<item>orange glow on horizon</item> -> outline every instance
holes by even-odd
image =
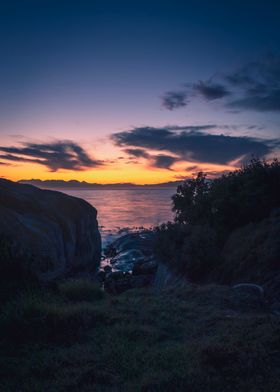
[[[118,183],[134,183],[139,185],[160,183],[178,180],[191,177],[199,171],[209,172],[211,178],[211,173],[218,173],[227,170],[233,170],[237,168],[233,166],[208,164],[202,163],[181,163],[174,165],[173,170],[161,169],[152,168],[143,163],[132,163],[128,164],[122,163],[118,163],[112,165],[80,171],[73,171],[61,170],[54,172],[49,171],[43,165],[26,163],[22,165],[9,164],[0,166],[0,176],[14,181],[23,180],[21,179],[60,180],[68,181],[70,180],[85,181],[89,183],[109,184]],[[192,169],[195,164],[196,166],[195,170]],[[190,170],[187,169],[189,165]]]

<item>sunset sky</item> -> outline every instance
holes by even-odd
[[[0,176],[13,180],[26,179],[72,179],[101,183],[132,182],[141,184],[165,182],[185,178],[201,170],[208,172],[210,176],[238,167],[253,156],[272,158],[279,155],[280,143],[280,3],[276,1],[200,1],[194,0],[152,1],[118,1],[8,0],[0,3]]]

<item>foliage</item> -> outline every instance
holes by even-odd
[[[212,272],[221,262],[218,240],[215,231],[206,225],[185,225],[171,222],[164,224],[156,229],[155,249],[160,259],[168,263],[170,267],[174,269],[178,273],[186,276],[194,282],[201,282],[207,280],[209,281]]]
[[[199,172],[196,178],[186,180],[183,184],[178,186],[176,194],[172,197],[173,203],[173,209],[176,213],[176,217],[175,220],[180,223],[197,224],[208,222],[209,217],[210,203],[209,193],[210,187],[210,183],[206,179],[206,175],[201,172]]]
[[[245,296],[226,287],[210,286],[195,286],[190,284],[184,288],[165,291],[156,294],[148,290],[137,290],[128,292],[119,296],[89,303],[80,303],[70,304],[58,298],[48,297],[22,299],[21,306],[14,308],[15,304],[7,306],[0,318],[2,326],[3,318],[12,326],[19,309],[25,308],[20,314],[17,328],[23,340],[12,342],[2,330],[0,336],[1,353],[0,360],[1,391],[39,391],[43,390],[66,391],[165,391],[190,391],[198,392],[227,391],[254,392],[258,391],[275,392],[279,390],[280,384],[278,375],[280,343],[278,318],[266,312],[262,303],[256,301],[254,296]],[[21,330],[22,325],[26,332],[30,327],[30,333],[23,336]],[[34,332],[41,339],[34,340]],[[36,325],[36,320],[45,320]]]
[[[244,166],[239,170],[232,172],[213,181],[210,193],[213,215],[213,221],[217,228],[220,228],[228,232],[253,222],[258,222],[268,217],[273,210],[280,207],[280,200],[279,196],[280,188],[280,162],[276,159],[271,163],[266,162],[265,160],[253,159],[250,163]]]
[[[258,224],[267,219],[280,207],[280,162],[276,159],[270,163],[264,160],[252,159],[250,163],[240,169],[224,175],[212,181],[208,181],[203,173],[199,173],[197,178],[187,180],[177,189],[177,193],[173,197],[173,208],[176,213],[175,222],[160,226],[156,231],[156,251],[160,258],[176,270],[196,282],[209,281],[213,279],[222,283],[235,282],[243,279],[262,283],[271,276],[271,268],[278,268],[264,255],[269,253],[265,232],[270,227],[278,224],[269,220],[261,231],[262,235],[258,234]],[[273,233],[269,248],[279,250],[277,243],[278,234],[271,229]],[[234,233],[245,226],[249,227],[240,234],[236,233],[237,240],[228,241]],[[259,238],[258,242],[253,238]],[[231,258],[231,254],[237,256]],[[255,260],[259,260],[257,265]]]
[[[85,279],[80,279],[78,280],[71,280],[63,282],[58,285],[58,290],[61,295],[67,299],[71,301],[87,301],[98,300],[104,298],[104,291],[101,290],[100,286]]]
[[[234,231],[227,240],[223,249],[223,262],[216,272],[216,281],[221,281],[228,284],[232,284],[236,282],[248,282],[257,283],[265,286],[266,291],[279,296],[280,290],[280,279],[279,281],[280,261],[279,257],[280,251],[280,211],[276,210],[270,218],[257,223],[252,223]]]
[[[65,303],[61,297],[56,297],[49,293],[36,292],[29,294],[23,293],[21,296],[7,303],[4,308],[0,317],[0,333],[10,342],[15,342],[20,343],[28,341],[33,342],[49,342],[64,343],[76,341],[85,330],[93,326],[101,320],[104,321],[105,316],[102,312],[97,310],[89,304],[82,302],[75,304]]]
[[[237,228],[252,222],[257,222],[267,217],[273,209],[280,207],[280,201],[279,197],[280,187],[280,163],[276,158],[271,164],[264,160],[252,159],[250,163],[237,170],[224,175],[212,181],[207,181],[205,174],[199,173],[197,178],[186,180],[183,184],[178,187],[177,192],[173,197],[173,208],[176,213],[176,221],[180,223],[189,224],[200,224],[205,223],[216,228],[225,234]]]

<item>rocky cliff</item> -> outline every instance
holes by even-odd
[[[72,271],[94,271],[99,266],[101,251],[101,238],[98,229],[97,210],[85,201],[56,191],[43,190],[33,186],[20,184],[6,180],[0,178],[0,236],[11,240],[13,253],[17,256],[25,256],[32,261],[32,265],[38,277],[43,280],[51,280]]]

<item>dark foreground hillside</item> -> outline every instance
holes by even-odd
[[[172,391],[211,392],[215,391],[264,392],[280,391],[280,317],[270,310],[265,300],[256,292],[251,292],[220,286],[191,286],[181,289],[171,289],[157,293],[148,289],[127,292],[118,296],[107,296],[92,284],[81,282],[60,284],[56,291],[24,295],[20,300],[9,302],[2,309],[0,320],[1,357],[0,362],[1,391]]]
[[[0,392],[108,391],[171,392],[280,392],[280,225],[280,161],[269,162],[253,160],[250,164],[211,182],[201,173],[195,178],[184,182],[173,197],[173,206],[176,213],[175,222],[163,225],[151,233],[140,233],[123,237],[109,248],[112,258],[121,262],[127,257],[133,272],[112,271],[113,265],[104,267],[103,276],[110,276],[104,285],[110,295],[93,283],[95,276],[86,275],[89,280],[79,280],[75,270],[47,283],[40,280],[25,255],[21,254],[15,258],[8,238],[2,237],[0,244]],[[144,277],[139,273],[148,270],[154,270],[149,287],[136,290],[132,283]],[[168,287],[156,284],[159,271],[166,271],[167,275],[174,275],[178,283]],[[122,289],[124,282],[130,282],[124,293],[115,295],[123,290],[108,290],[108,282],[112,283],[117,276]],[[32,261],[41,262],[39,254]],[[135,238],[141,239],[136,247]]]

